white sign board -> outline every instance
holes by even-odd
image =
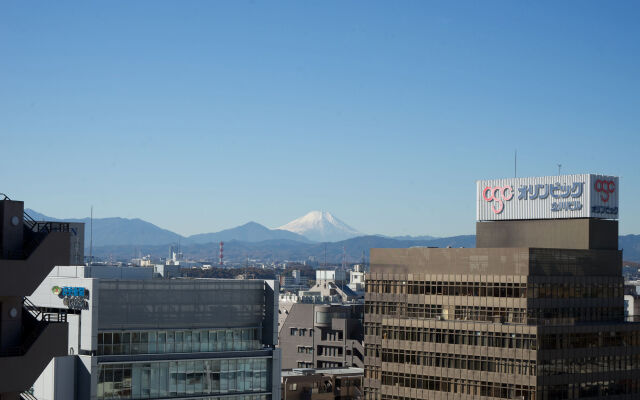
[[[619,177],[589,174],[578,174],[546,177],[512,178],[477,181],[477,221],[506,220],[554,219],[577,218],[593,218],[618,219],[619,184]]]

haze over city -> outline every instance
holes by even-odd
[[[109,7],[77,2],[54,2],[28,6],[16,0],[0,3],[0,134],[4,150],[0,162],[2,190],[42,213],[60,218],[87,217],[92,204],[97,217],[140,218],[184,235],[221,230],[251,221],[276,228],[315,209],[329,211],[363,233],[442,236],[473,233],[475,212],[474,195],[476,179],[514,176],[514,150],[518,152],[517,176],[539,176],[569,173],[598,172],[622,177],[620,234],[640,233],[640,171],[637,165],[639,137],[640,6],[635,2],[527,3],[369,2],[365,3],[167,2],[110,2]]]
[[[386,1],[142,0],[29,2],[0,0],[0,400],[425,400],[429,399],[614,400],[640,399],[640,95],[640,1]]]

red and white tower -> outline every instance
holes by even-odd
[[[224,243],[221,241],[219,244],[219,265],[222,266],[223,264],[223,247]]]

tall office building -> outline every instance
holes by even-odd
[[[628,399],[640,397],[640,325],[625,322],[621,254],[618,248],[618,178],[587,174],[538,178],[508,179],[477,182],[477,249],[447,248],[371,249],[371,273],[367,276],[365,312],[365,398],[378,400],[499,398],[504,399],[572,399],[591,398]]]
[[[66,357],[56,357],[34,384],[36,398],[43,400],[163,399],[209,400],[214,399],[243,400],[280,400],[280,350],[276,349],[278,293],[277,282],[260,280],[189,279],[152,279],[153,268],[124,268],[100,266],[57,266],[30,297],[35,304],[50,310],[69,310],[69,336],[65,346]]]
[[[54,356],[66,354],[67,333],[66,312],[52,313],[39,309],[24,299],[33,292],[56,264],[67,264],[74,261],[76,257],[82,260],[82,224],[73,224],[62,222],[36,222],[24,212],[24,203],[20,201],[13,201],[0,193],[0,277],[0,400],[12,400],[20,398],[21,393],[28,390],[41,372]]]

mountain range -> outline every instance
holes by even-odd
[[[358,231],[326,212],[314,211],[277,229],[270,229],[256,222],[250,222],[237,227],[216,232],[199,234],[186,237],[162,228],[141,219],[111,218],[94,218],[93,223],[93,244],[94,254],[98,256],[130,257],[136,252],[155,255],[167,255],[168,246],[180,242],[184,252],[194,257],[212,257],[215,253],[215,247],[210,244],[225,241],[225,259],[232,260],[237,259],[256,258],[280,260],[301,260],[311,257],[323,263],[326,249],[327,262],[340,262],[344,253],[349,261],[361,260],[363,250],[367,258],[369,248],[399,248],[417,246],[450,247],[475,247],[475,235],[467,235],[438,238],[430,236],[401,236],[391,237],[379,235],[352,236],[358,235]],[[624,260],[640,262],[640,235],[632,235],[619,236],[619,247],[624,250]],[[90,218],[64,219],[65,221],[85,223],[85,247],[89,246]],[[60,220],[39,213],[33,210],[26,210],[35,220]],[[333,237],[342,235],[343,240],[326,240],[321,244],[310,238],[319,239]],[[295,228],[298,232],[288,231]]]
[[[313,211],[289,223],[280,228],[270,229],[256,222],[249,222],[243,225],[217,232],[197,234],[186,237],[162,228],[141,219],[129,219],[116,217],[108,218],[93,218],[93,246],[112,246],[129,245],[133,246],[152,245],[163,245],[180,242],[185,244],[196,243],[205,243],[235,240],[249,242],[258,242],[268,240],[287,240],[303,242],[322,241],[338,241],[357,236],[358,232],[327,212]],[[77,219],[69,218],[64,221],[85,223],[85,246],[89,246],[91,232],[90,228],[91,218],[85,218]],[[56,221],[61,219],[44,215],[34,210],[26,209],[27,213],[36,220],[45,221]]]

